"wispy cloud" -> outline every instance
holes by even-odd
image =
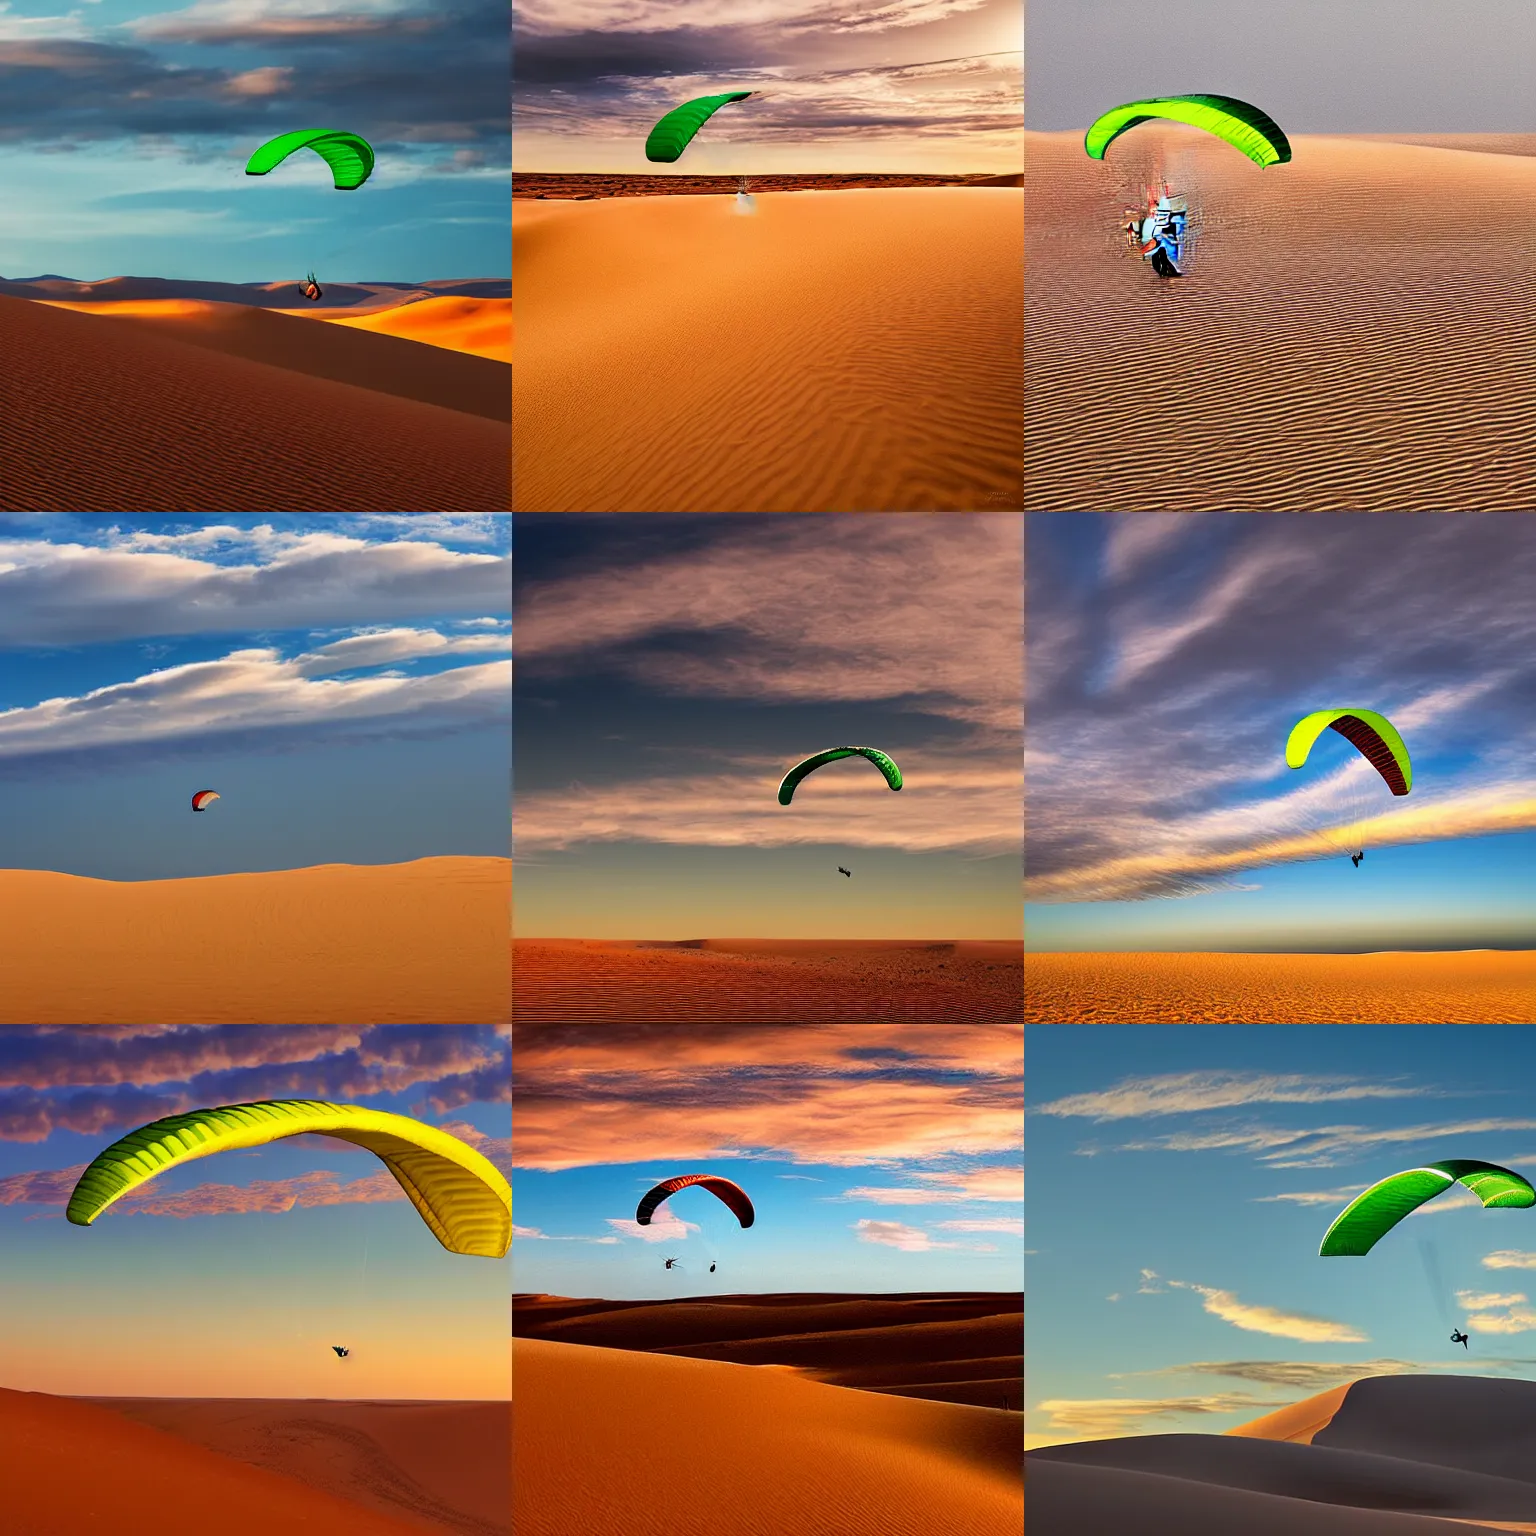
[[[1306,1104],[1431,1096],[1435,1090],[1398,1083],[1383,1083],[1332,1075],[1254,1073],[1209,1070],[1122,1079],[1109,1088],[1030,1105],[1031,1113],[1067,1118],[1078,1117],[1102,1121],[1196,1113],[1267,1103]]]
[[[1202,1298],[1203,1310],[1242,1330],[1314,1343],[1363,1342],[1369,1337],[1351,1326],[1305,1314],[1289,1312],[1264,1305],[1244,1302],[1232,1291],[1184,1281],[1169,1279],[1169,1286],[1194,1292]]]

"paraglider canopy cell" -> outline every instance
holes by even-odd
[[[653,162],[676,162],[703,124],[723,105],[745,100],[753,94],[750,90],[707,96],[693,99],[667,112],[651,129],[646,141],[646,158]]]
[[[215,800],[221,797],[218,792],[211,790],[203,790],[195,793],[192,799],[191,806],[192,812],[202,812]]]
[[[332,129],[307,129],[283,134],[260,146],[251,156],[246,167],[246,175],[265,175],[298,150],[308,148],[320,156],[332,170],[336,190],[356,190],[367,180],[374,168],[375,156],[371,145],[358,134]]]

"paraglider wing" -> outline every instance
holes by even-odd
[[[1412,767],[1408,752],[1400,735],[1385,716],[1367,709],[1325,709],[1310,714],[1296,723],[1287,740],[1285,757],[1288,768],[1297,769],[1304,765],[1316,740],[1324,729],[1331,728],[1348,739],[1375,767],[1394,795],[1403,796],[1411,792]]]
[[[359,135],[345,131],[325,129],[307,129],[283,134],[260,146],[251,156],[246,167],[246,175],[265,175],[296,151],[307,148],[319,155],[331,169],[336,190],[356,190],[367,180],[374,168],[375,156],[371,145]]]
[[[647,137],[645,150],[647,159],[653,162],[676,162],[705,122],[723,105],[745,100],[753,94],[750,90],[701,97],[689,101],[667,112],[652,128]]]
[[[1259,108],[1235,98],[1207,93],[1143,99],[1124,104],[1100,116],[1086,132],[1085,149],[1090,158],[1103,160],[1110,144],[1122,134],[1147,121],[1162,119],[1182,122],[1206,130],[1235,147],[1262,168],[1291,160],[1290,144],[1278,124]]]
[[[755,1219],[755,1212],[751,1200],[743,1189],[731,1180],[708,1174],[691,1174],[664,1180],[647,1192],[638,1205],[635,1218],[638,1225],[649,1225],[658,1206],[672,1194],[687,1187],[699,1185],[716,1195],[737,1217],[743,1228],[751,1227]]]
[[[786,806],[790,804],[796,787],[810,773],[830,762],[847,757],[857,755],[867,758],[880,770],[892,790],[899,791],[903,784],[901,771],[895,762],[883,752],[871,747],[859,746],[839,746],[817,753],[795,765],[784,777],[778,788],[778,803]]]
[[[204,790],[195,793],[192,798],[191,809],[195,812],[203,812],[212,801],[221,798],[217,791],[210,790]]]
[[[219,1152],[262,1146],[284,1138],[307,1133],[326,1135],[366,1148],[381,1159],[444,1248],[465,1255],[501,1257],[509,1250],[511,1231],[511,1195],[505,1176],[480,1153],[452,1134],[399,1114],[323,1101],[284,1100],[206,1108],[159,1120],[129,1133],[98,1154],[78,1180],[65,1210],[69,1222],[89,1227],[107,1207],[167,1168]]]
[[[1536,1205],[1536,1189],[1519,1174],[1500,1166],[1477,1160],[1445,1160],[1397,1173],[1373,1185],[1354,1199],[1334,1220],[1320,1245],[1320,1256],[1360,1256],[1369,1252],[1376,1242],[1419,1206],[1460,1182],[1478,1196],[1485,1208],[1521,1208]]]

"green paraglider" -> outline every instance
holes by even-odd
[[[1526,1208],[1536,1204],[1536,1191],[1524,1177],[1506,1168],[1478,1160],[1445,1160],[1397,1173],[1373,1185],[1356,1198],[1334,1219],[1320,1245],[1320,1256],[1362,1256],[1405,1217],[1427,1201],[1449,1190],[1458,1182],[1476,1194],[1485,1208]]]
[[[1125,132],[1145,122],[1162,119],[1186,123],[1212,133],[1239,150],[1262,168],[1291,160],[1291,148],[1284,132],[1262,109],[1232,97],[1208,94],[1194,94],[1143,99],[1124,104],[1100,116],[1089,128],[1084,139],[1088,157],[1103,160],[1109,145]]]
[[[1372,710],[1335,708],[1312,712],[1296,723],[1287,740],[1285,758],[1288,768],[1299,769],[1305,764],[1315,742],[1324,729],[1330,728],[1347,739],[1372,763],[1395,796],[1406,796],[1412,788],[1412,764],[1401,736],[1386,717]]]
[[[724,105],[747,99],[753,92],[743,91],[701,97],[689,101],[669,111],[652,127],[646,141],[645,151],[647,159],[654,162],[676,162],[700,128]]]
[[[778,788],[778,803],[786,806],[790,804],[796,787],[809,774],[826,764],[839,759],[856,755],[866,757],[880,770],[892,790],[900,791],[903,782],[901,771],[896,763],[885,753],[875,748],[862,746],[840,746],[817,753],[795,765],[784,777]]]
[[[263,144],[251,156],[246,167],[246,175],[265,175],[298,150],[307,148],[319,155],[332,170],[336,190],[356,190],[367,180],[374,168],[375,156],[371,145],[359,135],[345,131],[325,129],[308,129],[286,133]]]

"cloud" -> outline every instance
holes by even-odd
[[[1029,1415],[1045,1414],[1052,1434],[1071,1441],[1111,1438],[1150,1431],[1156,1426],[1190,1418],[1203,1419],[1243,1412],[1257,1418],[1286,1405],[1283,1401],[1240,1392],[1157,1398],[1074,1399],[1054,1398],[1039,1401]],[[1033,1446],[1055,1443],[1050,1437],[1032,1436]]]
[[[1264,1073],[1209,1070],[1124,1078],[1107,1089],[1078,1094],[1030,1106],[1031,1113],[1064,1118],[1077,1117],[1100,1121],[1194,1113],[1265,1103],[1325,1103],[1427,1096],[1434,1090],[1330,1075]]]
[[[1234,1292],[1183,1281],[1169,1280],[1167,1285],[1196,1292],[1202,1299],[1203,1310],[1240,1329],[1273,1336],[1317,1343],[1364,1342],[1368,1336],[1350,1326],[1305,1314],[1285,1312],[1275,1308],[1241,1301]]]
[[[894,1222],[865,1219],[855,1223],[853,1227],[859,1241],[909,1252],[923,1252],[959,1248],[960,1244],[937,1241],[925,1231]]]
[[[1536,1269],[1536,1252],[1513,1250],[1498,1250],[1485,1255],[1480,1262],[1485,1267],[1492,1269]]]

